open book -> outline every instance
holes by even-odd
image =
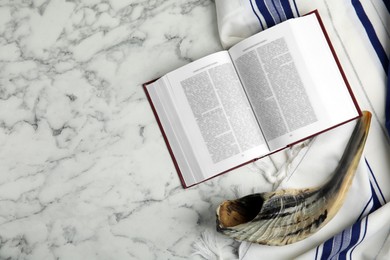
[[[215,53],[200,59],[171,72],[155,81],[144,84],[145,91],[151,104],[184,187],[188,187],[262,157],[359,117],[361,113],[316,11],[306,16],[286,21],[240,42],[228,50]]]

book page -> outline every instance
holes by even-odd
[[[293,19],[278,25],[247,39],[232,47],[229,51],[251,104],[253,110],[271,150],[279,149],[351,119],[359,115],[357,110],[326,41],[315,14]]]
[[[195,156],[189,160],[196,160],[201,170],[203,176],[194,176],[197,182],[211,177],[266,154],[269,152],[248,101],[227,52],[223,51],[203,58],[187,65],[166,75],[167,87],[167,92],[180,120],[175,127],[180,128],[188,139],[189,146],[184,149],[190,149]]]
[[[153,107],[158,116],[158,121],[163,129],[163,136],[168,139],[168,147],[173,153],[175,161],[181,172],[186,173],[186,183],[196,183],[196,176],[198,176],[201,171],[199,165],[196,161],[192,150],[187,148],[190,144],[188,139],[182,129],[180,122],[179,116],[167,91],[167,82],[165,77],[163,77],[151,84],[147,85],[148,95],[152,101]]]

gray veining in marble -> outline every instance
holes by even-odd
[[[84,0],[76,1],[54,0],[19,1],[0,1],[0,259],[187,259],[193,252],[193,244],[205,230],[214,232],[216,206],[224,199],[238,196],[262,187],[254,185],[264,180],[254,164],[186,190],[182,188],[158,126],[140,84],[164,74],[189,62],[221,49],[217,32],[214,2],[210,0],[173,1],[149,0]]]

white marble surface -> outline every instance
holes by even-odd
[[[174,259],[201,258],[193,254],[195,242],[206,232],[215,233],[215,209],[222,200],[240,196],[252,191],[268,190],[270,186],[258,184],[265,182],[256,165],[250,165],[189,189],[183,190],[141,84],[191,61],[221,49],[217,32],[215,8],[213,0],[82,0],[76,1],[54,0],[19,1],[0,1],[0,259]]]

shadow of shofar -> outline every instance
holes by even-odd
[[[363,151],[371,120],[371,116],[370,112],[364,111],[362,117],[357,120],[357,123],[340,161],[331,178],[322,186],[312,188],[300,189],[288,189],[271,192],[252,194],[236,200],[226,201],[219,205],[217,212],[217,230],[222,233],[237,240],[269,245],[284,245],[293,243],[304,239],[313,234],[321,228],[333,218],[342,205],[353,179]]]

